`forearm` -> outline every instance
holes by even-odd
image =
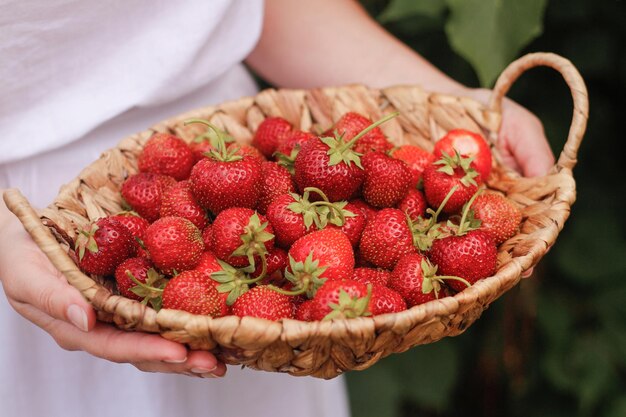
[[[355,83],[362,83],[372,87],[381,87],[400,84],[417,84],[428,90],[452,93],[462,91],[464,87],[440,71],[386,31],[367,15],[365,10],[354,0],[266,0],[266,6],[263,33],[257,46],[246,62],[269,82],[281,87],[304,88]]]

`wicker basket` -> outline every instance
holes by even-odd
[[[3,195],[8,207],[17,215],[33,238],[54,264],[96,309],[100,320],[113,323],[123,329],[159,333],[165,338],[187,344],[192,349],[210,350],[227,364],[240,364],[256,369],[325,378],[332,378],[346,371],[366,369],[387,355],[461,333],[473,323],[490,304],[518,282],[522,273],[535,265],[555,241],[567,218],[575,198],[575,182],[571,173],[586,125],[588,106],[586,88],[580,75],[570,62],[553,54],[539,53],[525,56],[511,64],[500,77],[488,108],[470,99],[427,93],[415,86],[399,86],[378,90],[358,85],[310,90],[266,90],[256,96],[201,109],[163,122],[148,130],[122,140],[116,148],[107,151],[70,183],[62,187],[55,201],[37,214],[18,190],[9,190]],[[137,171],[136,158],[146,140],[156,131],[170,132],[189,140],[200,131],[198,125],[182,126],[187,118],[204,118],[225,129],[240,142],[251,142],[252,133],[265,117],[280,115],[302,130],[326,129],[345,112],[352,110],[374,118],[395,110],[400,111],[400,116],[381,127],[395,144],[412,143],[431,149],[433,140],[452,128],[464,128],[481,132],[493,142],[499,129],[502,99],[513,82],[527,69],[540,65],[552,67],[562,74],[571,90],[574,103],[574,116],[567,141],[557,163],[547,177],[523,178],[498,164],[488,186],[502,191],[523,209],[524,219],[521,232],[500,246],[497,273],[454,296],[423,304],[402,312],[367,318],[318,322],[303,322],[292,320],[273,322],[255,318],[230,316],[217,319],[164,309],[158,312],[135,301],[115,295],[105,280],[84,275],[69,256],[78,228],[100,217],[120,211],[120,186],[124,179]]]

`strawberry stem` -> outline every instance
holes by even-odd
[[[470,211],[471,206],[479,194],[481,193],[482,189],[479,189],[471,198],[466,204],[463,211],[462,215],[456,235],[459,236],[465,234],[469,229],[469,222],[465,222]]]
[[[203,119],[190,119],[184,122],[185,126],[190,124],[197,123],[204,124],[215,132],[217,137],[217,153],[213,150],[210,151],[207,156],[213,157],[214,159],[225,162],[232,162],[243,159],[240,155],[235,154],[239,151],[239,147],[234,147],[229,150],[227,148],[226,143],[221,130],[214,125],[208,121]]]

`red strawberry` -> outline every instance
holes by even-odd
[[[192,194],[189,181],[181,181],[165,191],[162,198],[160,212],[160,217],[165,217],[172,216],[185,218],[192,222],[197,227],[201,230],[208,224],[209,220],[206,212],[198,203]]]
[[[274,162],[264,162],[261,167],[262,172],[261,172],[260,195],[257,209],[263,214],[265,214],[271,202],[277,197],[283,194],[291,193],[295,191],[295,187],[290,173],[283,167]]]
[[[328,280],[316,291],[311,308],[310,314],[311,320],[328,320],[336,318],[350,318],[371,315],[367,309],[370,298],[368,292],[368,287],[364,284],[350,280]]]
[[[143,255],[145,252],[141,245],[142,245],[145,237],[145,232],[150,223],[145,218],[140,217],[137,213],[125,211],[109,217],[118,221],[128,228],[135,242],[136,249],[138,255]]]
[[[411,173],[410,187],[413,188],[417,187],[422,177],[422,174],[425,168],[435,160],[435,156],[431,153],[415,145],[404,145],[392,150],[390,157],[404,161],[407,165]]]
[[[162,296],[162,302],[163,308],[182,310],[193,314],[217,317],[221,314],[221,305],[220,296],[214,284],[202,273],[198,271],[184,271],[170,280],[164,288]]]
[[[272,227],[265,217],[250,209],[244,208],[230,208],[221,212],[215,219],[212,225],[212,229],[214,244],[213,250],[218,258],[232,265],[241,267],[250,265],[252,259],[259,259],[259,255],[266,255],[274,246],[274,236]]]
[[[193,270],[200,272],[217,288],[220,283],[212,279],[212,274],[223,270],[222,266],[221,266],[217,257],[210,251],[203,252],[197,265]],[[224,316],[230,314],[230,308],[227,304],[228,291],[227,292],[219,293],[220,305],[221,307],[219,316]]]
[[[176,271],[181,271],[190,270],[196,267],[199,261],[201,255],[204,250],[204,244],[199,229],[188,220],[180,217],[165,217],[156,221],[147,229],[144,244],[155,266],[167,275],[171,275]]]
[[[319,262],[318,268],[326,268],[320,278],[341,279],[347,279],[352,277],[354,266],[354,255],[351,243],[345,234],[335,229],[324,229],[310,233],[299,239],[293,244],[289,250],[289,256],[296,262],[304,262],[311,256],[313,261]]]
[[[253,158],[257,160],[261,163],[268,161],[263,154],[256,148],[251,145],[239,143],[231,143],[227,145],[227,149],[234,152],[234,154],[242,157],[246,157]]]
[[[365,128],[348,142],[342,136],[324,137],[306,142],[302,145],[295,162],[295,181],[301,191],[309,187],[314,187],[324,192],[330,201],[337,201],[348,200],[360,187],[365,177],[360,160],[360,154],[353,150],[355,143],[364,135],[381,124],[398,114],[394,113]]]
[[[290,135],[292,127],[289,122],[282,118],[278,117],[269,117],[262,121],[256,131],[252,141],[252,145],[261,151],[262,154],[267,158],[271,158],[280,143],[282,143]]]
[[[130,274],[138,281],[142,283],[146,283],[148,276],[148,271],[152,269],[156,273],[153,268],[153,264],[147,259],[143,257],[137,257],[133,258],[130,258],[121,263],[115,270],[115,278],[118,290],[121,295],[127,298],[139,301],[144,297],[141,297],[131,290],[137,285],[129,275]]]
[[[297,211],[305,211],[304,207],[295,211],[288,207],[294,203],[304,206],[303,201],[299,195],[285,194],[275,198],[268,208],[266,214],[267,218],[273,226],[276,239],[276,244],[284,248],[289,248],[295,241],[309,232],[317,229],[314,223],[313,214],[311,214],[309,227],[306,225],[303,213]]]
[[[316,139],[316,136],[309,132],[294,130],[285,140],[285,141],[279,144],[275,153],[274,156],[278,164],[287,169],[291,174],[295,174],[294,164],[298,153],[302,145],[307,141],[312,139]]]
[[[371,206],[367,203],[364,201],[360,199],[355,199],[350,201],[350,204],[354,207],[356,206],[364,215],[366,222],[366,223],[373,218],[377,214],[378,210]]]
[[[121,223],[109,217],[107,218],[102,218],[91,224],[86,229],[81,230],[76,241],[76,254],[79,260],[79,267],[86,273],[97,275],[110,275],[114,273],[117,266],[125,260],[135,255],[136,250],[135,241],[132,236],[130,231]]]
[[[407,222],[406,216],[401,210],[390,208],[379,211],[376,216],[367,223],[362,235],[359,248],[364,259],[370,262],[375,266],[387,269],[392,269],[401,257],[406,254],[416,252],[413,242],[412,230]]]
[[[274,291],[266,286],[259,285],[246,292],[239,297],[232,306],[232,313],[238,317],[250,316],[275,321],[286,318],[293,318],[293,307],[289,296]]]
[[[218,148],[210,153],[209,157],[201,160],[195,165],[190,175],[191,189],[194,195],[201,206],[216,214],[229,207],[238,207],[255,208],[258,202],[260,191],[259,185],[261,177],[261,163],[257,158],[235,155],[238,151],[237,147],[226,149],[223,139],[218,133]],[[215,127],[203,120],[194,120],[188,123],[203,123],[219,132]]]
[[[155,133],[146,143],[138,158],[138,167],[140,172],[147,172],[171,176],[177,180],[183,180],[188,178],[195,161],[191,150],[187,144],[181,139],[173,135],[162,133]]]
[[[402,296],[390,288],[378,285],[373,285],[371,296],[368,307],[368,311],[374,316],[382,314],[393,313],[399,312],[407,309],[407,305]]]
[[[289,265],[289,260],[287,252],[280,248],[275,247],[267,253],[266,264],[266,274],[262,282],[266,284],[273,283],[280,283],[283,279],[284,270]],[[256,263],[256,267],[254,271],[251,275],[251,278],[256,278],[260,276],[262,272],[262,263]]]
[[[192,151],[194,158],[194,164],[207,156],[206,154],[217,148],[218,138],[218,133],[210,127],[205,133],[197,136],[189,143],[189,146]],[[223,131],[219,130],[219,133],[227,145],[235,141],[230,135]]]
[[[401,295],[406,301],[409,307],[445,297],[442,286],[444,280],[455,280],[459,278],[455,277],[441,277],[436,275],[437,271],[437,267],[433,266],[426,257],[417,253],[405,255],[400,259],[392,272],[389,287]]]
[[[124,181],[121,188],[121,194],[128,205],[142,217],[151,222],[159,218],[162,196],[167,189],[177,182],[171,177],[163,175],[150,173],[140,173],[131,176]]]
[[[444,212],[450,214],[458,213],[466,202],[475,194],[481,181],[479,174],[472,168],[470,167],[471,159],[462,157],[458,154],[451,156],[445,154],[442,158],[425,168],[423,175],[424,189],[426,198],[430,206],[435,207],[439,207],[450,192],[456,185],[457,189],[449,199],[443,208]]]
[[[373,284],[381,286],[387,286],[389,281],[391,277],[391,273],[386,270],[362,267],[360,268],[355,268],[354,273],[352,279],[359,282],[366,284]]]
[[[326,226],[328,228],[335,228],[343,232],[349,239],[353,247],[356,247],[359,242],[366,223],[365,215],[363,213],[359,208],[351,203],[346,204],[342,203],[334,203],[339,206],[339,209],[343,216],[343,225],[339,226],[331,223]]]
[[[424,194],[420,191],[416,189],[409,189],[407,195],[402,199],[398,205],[398,209],[406,213],[412,221],[417,221],[421,217],[425,216],[427,207],[427,203]]]
[[[206,252],[207,251],[211,251],[213,250],[214,242],[214,238],[213,234],[212,225],[211,224],[207,224],[203,230],[202,233],[202,237]]]
[[[370,126],[373,122],[364,116],[354,112],[348,112],[339,119],[333,128],[332,132],[337,131],[338,135],[343,135],[344,140],[350,140],[360,132]],[[361,137],[356,143],[353,150],[364,155],[370,152],[385,152],[391,149],[393,146],[388,140],[380,128],[376,127],[366,134]]]
[[[480,175],[483,181],[487,180],[491,171],[492,165],[492,156],[489,146],[484,138],[479,134],[463,129],[455,129],[448,132],[444,137],[437,141],[433,152],[436,158],[441,158],[444,154],[453,155],[457,151],[462,157],[472,157],[472,166]]]
[[[381,152],[371,152],[363,156],[362,162],[365,172],[365,178],[363,184],[362,194],[366,202],[375,207],[393,207],[405,197],[409,189],[411,174],[407,166],[403,161],[392,158]]]
[[[454,235],[435,240],[428,255],[431,261],[437,265],[441,274],[461,277],[473,284],[480,279],[491,276],[496,272],[497,256],[497,248],[493,239],[488,233],[481,230],[473,230],[459,235]],[[461,282],[451,281],[447,284],[458,292],[462,290],[467,286]]]
[[[305,321],[312,321],[311,315],[314,304],[313,300],[307,300],[302,303],[296,308],[295,317],[296,320]]]
[[[474,218],[481,221],[480,229],[490,234],[494,239],[497,246],[516,234],[522,219],[522,214],[520,209],[511,201],[502,195],[495,193],[483,193],[477,197],[471,206]]]

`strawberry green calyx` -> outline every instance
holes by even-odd
[[[456,149],[453,156],[451,156],[444,151],[441,158],[432,164],[441,165],[441,166],[437,171],[453,176],[455,169],[460,168],[466,173],[459,181],[466,187],[472,185],[477,186],[475,179],[480,174],[470,165],[473,161],[474,157],[462,157]]]
[[[255,212],[250,218],[249,223],[244,228],[244,232],[240,237],[243,243],[232,254],[232,256],[247,256],[250,264],[254,266],[254,255],[266,256],[268,252],[265,243],[273,239],[274,235],[266,231],[266,229],[269,223],[267,221],[262,223],[257,212]]]
[[[323,191],[315,187],[306,187],[302,196],[292,193],[294,201],[286,207],[296,214],[302,214],[305,226],[308,231],[313,224],[319,229],[323,229],[329,223],[340,227],[344,225],[346,217],[356,217],[355,213],[345,209],[345,207],[349,202],[343,201],[331,203]],[[311,202],[309,198],[311,192],[318,194],[324,200]]]
[[[299,152],[300,146],[296,145],[291,151],[290,155],[287,155],[281,152],[274,152],[274,156],[277,160],[278,165],[282,166],[287,169],[290,174],[293,175],[295,174],[295,160]]]
[[[254,279],[250,279],[248,275],[255,271],[255,265],[253,261],[249,266],[242,268],[236,268],[225,262],[218,260],[219,265],[221,266],[222,270],[212,273],[211,278],[220,284],[217,287],[218,292],[222,293],[229,292],[225,303],[229,306],[233,305],[237,298],[246,292],[250,289],[250,285],[258,282],[265,278],[267,271],[267,266],[266,255],[261,255],[262,269],[260,275]]]
[[[482,191],[480,188],[463,207],[462,216],[459,222],[459,226],[453,225],[449,220],[448,225],[451,229],[455,231],[455,235],[460,236],[465,234],[470,231],[479,229],[482,223],[481,219],[476,219],[474,216],[474,211],[470,208],[475,200]]]
[[[285,271],[285,278],[293,284],[293,291],[288,291],[271,285],[268,287],[277,292],[287,295],[294,296],[302,294],[306,294],[309,299],[313,297],[319,288],[326,282],[327,278],[321,278],[321,275],[326,271],[327,267],[319,267],[319,260],[313,260],[313,251],[307,257],[304,262],[296,262],[293,257],[289,255],[290,268]]]
[[[363,169],[360,159],[361,154],[353,150],[353,147],[359,139],[375,128],[392,119],[398,116],[399,112],[394,112],[371,124],[355,136],[348,142],[343,139],[343,135],[339,135],[335,130],[333,137],[321,137],[320,140],[330,148],[327,152],[329,156],[329,165],[331,166],[336,165],[342,162],[349,166],[353,163],[361,169]]]
[[[128,269],[124,272],[136,285],[130,289],[135,294],[142,298],[141,304],[145,305],[150,304],[158,312],[162,306],[162,296],[163,290],[168,281],[165,277],[157,272],[154,268],[150,268],[147,272],[147,278],[145,283],[140,282]]]
[[[342,318],[351,318],[371,316],[372,315],[368,308],[372,293],[372,284],[367,284],[367,295],[364,297],[351,297],[345,290],[341,289],[339,291],[339,299],[337,304],[333,303],[328,305],[332,311],[325,316],[322,320],[330,320]]]
[[[434,240],[441,237],[440,225],[438,222],[438,218],[446,204],[459,187],[456,184],[448,193],[436,211],[433,211],[430,207],[425,211],[431,216],[427,219],[419,217],[417,221],[413,222],[408,214],[405,213],[407,221],[413,236],[413,243],[416,248],[423,252],[427,252],[431,247]]]
[[[236,153],[241,149],[238,146],[226,147],[226,140],[224,136],[224,132],[206,120],[200,119],[191,119],[184,122],[185,125],[196,123],[203,124],[209,127],[209,129],[215,132],[216,142],[214,147],[211,151],[206,153],[207,156],[217,161],[226,162],[235,162],[244,158]]]
[[[439,298],[439,293],[441,290],[441,284],[446,280],[452,280],[461,282],[468,287],[472,285],[468,281],[460,277],[454,276],[441,276],[437,275],[438,267],[426,259],[421,260],[421,267],[423,275],[422,291],[425,295],[435,291],[435,298]]]
[[[99,228],[97,224],[93,223],[88,230],[83,230],[79,231],[79,235],[76,243],[79,249],[79,260],[82,261],[86,250],[92,253],[98,252],[98,246],[94,236],[96,232]]]

